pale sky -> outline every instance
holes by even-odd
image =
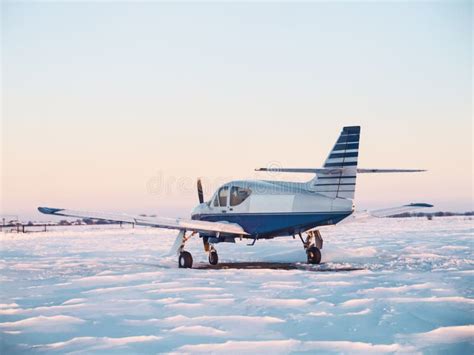
[[[104,2],[100,3],[2,2],[2,150],[1,213],[37,217],[36,206],[186,216],[196,203],[195,178],[205,177],[204,191],[207,199],[220,182],[232,179],[272,178],[252,170],[273,163],[286,167],[320,167],[343,125],[362,125],[359,167],[364,168],[424,168],[430,171],[422,174],[360,175],[356,189],[357,208],[389,207],[411,202],[435,203],[437,210],[472,210],[472,2],[324,3],[140,3]],[[283,180],[309,180],[312,176],[278,175]]]

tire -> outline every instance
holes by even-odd
[[[209,263],[212,265],[217,265],[218,263],[218,256],[217,251],[213,250],[209,252]]]
[[[184,251],[180,253],[179,260],[179,268],[192,268],[193,260],[191,253],[187,252],[188,251]]]
[[[307,260],[309,264],[320,264],[321,260],[321,253],[319,249],[317,247],[313,246],[307,250]]]

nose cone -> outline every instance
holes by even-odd
[[[193,219],[200,219],[200,215],[204,213],[208,210],[208,207],[206,203],[202,203],[198,205],[192,210],[191,217]]]

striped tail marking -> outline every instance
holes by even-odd
[[[356,181],[358,158],[360,134],[360,126],[350,126],[344,127],[337,141],[326,160],[324,164],[324,168],[345,168],[342,172],[331,174],[318,174],[313,184],[315,191],[332,198],[339,198],[354,199]]]

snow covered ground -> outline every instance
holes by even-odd
[[[125,353],[194,352],[257,353],[315,352],[436,353],[474,353],[474,284],[473,221],[463,218],[436,218],[431,221],[424,219],[383,219],[355,223],[322,229],[324,244],[322,265],[308,268],[302,263],[297,270],[269,269],[177,269],[177,258],[162,258],[174,241],[175,232],[143,228],[79,227],[27,234],[1,233],[0,290],[0,354],[43,352]],[[217,245],[221,262],[304,262],[305,256],[300,240],[280,238],[268,241],[258,241],[254,247],[246,246],[246,242]],[[192,252],[196,266],[207,262],[199,238],[188,242],[188,250]],[[347,268],[362,268],[356,271],[336,271]]]

